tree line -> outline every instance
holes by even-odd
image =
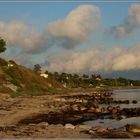
[[[104,78],[99,74],[89,74],[91,75],[85,74],[76,74],[76,73],[74,74],[62,72],[63,73],[53,72],[45,71],[45,74],[48,74],[49,78],[54,79],[59,82],[66,85],[68,87],[86,87],[84,88],[89,87],[110,87],[127,86],[140,86],[140,80],[133,80],[121,77],[115,78]],[[41,66],[38,64],[35,65],[33,70],[37,73],[41,73]]]

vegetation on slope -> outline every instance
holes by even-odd
[[[1,89],[5,87],[1,85],[7,85],[12,84],[18,87],[18,92],[28,91],[33,92],[49,91],[50,90],[50,86],[54,87],[58,87],[61,85],[53,79],[46,79],[42,77],[40,77],[40,75],[36,73],[32,70],[23,66],[19,65],[17,65],[14,61],[10,61],[8,62],[1,58],[0,59],[0,79]],[[8,66],[8,64],[12,65],[14,66]]]

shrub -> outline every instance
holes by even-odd
[[[8,64],[8,62],[1,58],[0,59],[0,66],[7,66]]]
[[[10,81],[11,83],[17,86],[20,86],[21,82],[21,81],[15,78],[12,78]]]

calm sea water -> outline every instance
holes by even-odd
[[[132,90],[116,90],[112,93],[115,93],[111,96],[115,99],[113,100],[129,100],[130,102],[130,104],[117,104],[120,105],[121,108],[127,108],[140,107],[140,89],[132,89],[134,90],[130,89]],[[87,124],[95,127],[96,126],[107,127],[112,128],[116,128],[121,127],[127,124],[129,124],[136,123],[140,125],[140,117],[133,117],[129,118],[120,120],[110,119],[100,119],[86,122],[83,124]],[[133,104],[132,101],[135,100],[137,101],[137,104]],[[114,104],[113,106],[115,106]]]

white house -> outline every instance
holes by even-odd
[[[15,64],[9,63],[8,62],[8,67],[13,67],[14,65]]]
[[[43,73],[39,75],[42,77],[47,78],[48,78],[48,74]]]

